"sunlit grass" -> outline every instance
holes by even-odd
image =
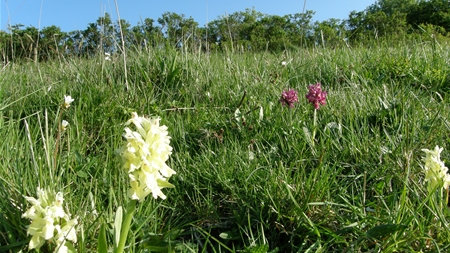
[[[163,50],[129,52],[127,60],[129,92],[125,91],[122,59],[114,54],[106,61],[103,54],[90,60],[67,58],[57,62],[10,65],[2,70],[0,98],[0,133],[3,139],[0,145],[0,252],[26,250],[30,237],[25,233],[30,221],[21,217],[28,206],[23,196],[36,196],[37,186],[51,187],[55,191],[64,191],[64,206],[78,221],[76,248],[78,252],[95,252],[102,224],[106,224],[106,239],[110,246],[114,240],[113,232],[116,209],[127,204],[128,177],[121,168],[121,161],[116,152],[121,145],[124,125],[134,111],[140,115],[159,116],[162,124],[167,125],[173,149],[168,165],[178,173],[170,179],[175,188],[165,190],[166,200],[147,199],[137,205],[129,236],[127,252],[169,251],[186,252],[301,252],[308,251],[336,252],[446,251],[450,238],[446,191],[430,193],[424,180],[422,148],[432,149],[437,145],[444,148],[441,157],[444,162],[449,158],[449,54],[448,46],[432,47],[426,43],[366,48],[318,49],[278,54],[192,54]],[[314,109],[305,98],[309,85],[319,83],[327,93],[327,103],[318,110],[314,124]],[[290,88],[297,90],[299,101],[294,108],[283,107],[279,101],[282,91]],[[66,94],[75,100],[60,118],[60,107]],[[58,139],[59,123],[64,120],[70,123]]]

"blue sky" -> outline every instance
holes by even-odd
[[[212,21],[225,14],[229,14],[239,11],[243,11],[247,8],[253,8],[257,11],[267,14],[281,16],[287,14],[302,13],[305,0],[117,0],[119,8],[120,17],[128,21],[132,26],[137,25],[139,21],[149,17],[156,20],[165,12],[174,12],[178,14],[183,14],[187,17],[191,17],[203,27],[207,21]],[[117,20],[114,0],[1,0],[0,30],[7,30],[9,24],[19,24],[41,28],[52,25],[58,26],[64,31],[85,30],[89,22],[93,23],[106,12],[110,13],[113,19]],[[377,1],[373,0],[306,0],[306,10],[312,10],[316,12],[312,19],[321,21],[331,18],[346,19],[352,10],[361,11]]]

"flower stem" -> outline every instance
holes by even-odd
[[[445,198],[445,202],[444,200],[445,206],[448,206],[449,194],[449,189],[448,187],[444,190],[446,191]]]
[[[119,243],[115,253],[122,253],[124,250],[125,245],[129,230],[130,230],[131,223],[133,216],[133,214],[136,208],[136,204],[137,200],[131,200],[128,204],[124,221],[123,222],[120,237]]]
[[[315,137],[317,126],[317,109],[314,109],[314,113],[313,126],[313,130],[312,137],[311,141],[313,146],[315,145]]]
[[[291,110],[292,109],[288,109],[289,113],[289,123],[291,127],[293,123],[292,124],[293,120],[292,122],[293,114],[293,109]]]
[[[59,111],[58,120],[58,125],[56,141],[55,146],[53,157],[54,161],[53,160],[54,171],[56,171],[57,167],[57,159],[59,151],[59,144],[61,140],[61,135],[62,129],[61,122],[64,109],[62,109]]]

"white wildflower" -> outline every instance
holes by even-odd
[[[61,124],[61,127],[62,131],[65,131],[67,128],[69,124],[69,122],[65,120],[63,120]]]
[[[69,95],[69,96],[64,95],[64,102],[63,107],[65,108],[69,108],[71,103],[75,100]]]

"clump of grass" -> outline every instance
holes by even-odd
[[[126,65],[130,90],[124,91],[123,62],[118,58],[67,59],[63,62],[11,65],[3,69],[0,109],[1,158],[0,163],[0,250],[14,252],[26,249],[29,239],[26,233],[27,220],[20,217],[27,205],[24,197],[35,191],[39,181],[64,190],[66,207],[79,217],[78,242],[75,246],[79,252],[91,252],[97,249],[103,223],[106,232],[113,227],[117,208],[127,202],[127,181],[115,152],[122,144],[123,124],[134,111],[150,116],[158,115],[171,132],[173,153],[167,164],[178,172],[170,179],[175,188],[167,192],[167,199],[162,202],[150,199],[138,204],[128,237],[129,251],[225,252],[382,251],[445,251],[450,237],[447,220],[449,215],[444,195],[437,191],[431,194],[425,185],[421,149],[442,146],[442,161],[448,160],[449,121],[448,92],[448,45],[439,48],[418,44],[334,50],[323,49],[277,54],[193,54],[157,49],[127,54]],[[328,92],[327,102],[316,115],[305,97],[309,85],[319,83]],[[70,124],[60,138],[58,156],[52,152],[58,139],[59,102],[66,93],[76,99],[63,116]],[[298,103],[289,110],[279,103],[280,96],[288,87],[298,91]],[[114,237],[106,233],[105,239],[108,245],[113,245]],[[305,131],[314,124],[314,138]]]

